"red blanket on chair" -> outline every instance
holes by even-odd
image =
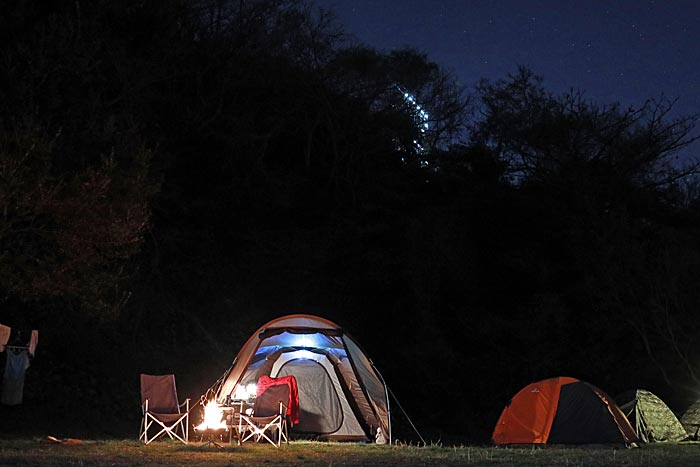
[[[291,426],[299,423],[299,405],[298,390],[296,378],[292,375],[277,378],[273,378],[264,375],[259,378],[257,385],[256,396],[259,396],[266,389],[271,386],[283,384],[287,384],[290,389],[290,399],[287,404],[287,416]]]

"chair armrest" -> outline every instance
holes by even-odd
[[[189,412],[190,398],[186,398],[183,402],[178,405],[178,408],[180,408],[184,407],[186,412]]]

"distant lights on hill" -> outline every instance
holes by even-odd
[[[423,137],[430,128],[429,119],[429,115],[417,101],[414,95],[397,85],[397,88],[401,94],[404,100],[409,106],[411,110],[411,114],[420,132],[420,136]],[[421,154],[426,150],[422,143],[419,139],[414,139],[413,144],[417,154]]]
[[[421,133],[425,133],[429,128],[429,115],[416,100],[413,95],[405,91],[403,91],[404,100],[412,106],[414,119],[415,119],[419,126]]]

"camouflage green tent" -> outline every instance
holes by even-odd
[[[638,389],[623,393],[615,399],[635,430],[639,438],[644,442],[675,442],[685,440],[688,436],[684,427],[670,408],[658,397],[648,390]]]
[[[690,439],[697,440],[700,435],[700,399],[692,404],[690,406],[684,413],[679,420],[686,430],[688,434]]]

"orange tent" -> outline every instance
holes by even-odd
[[[602,391],[591,384],[569,377],[557,377],[533,383],[520,390],[503,410],[494,430],[492,440],[497,444],[599,444],[622,443],[628,445],[639,441],[629,422],[614,401]]]

